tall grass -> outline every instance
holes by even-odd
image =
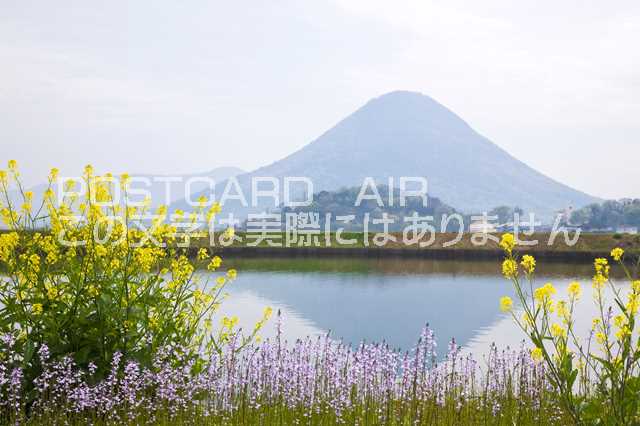
[[[327,337],[307,338],[288,344],[279,331],[275,338],[237,350],[232,342],[223,353],[213,356],[204,370],[197,372],[187,359],[184,365],[179,362],[180,348],[166,348],[157,355],[150,369],[115,355],[109,375],[96,382],[90,372],[82,372],[70,358],[50,363],[45,346],[38,353],[43,366],[43,373],[35,382],[35,391],[26,397],[21,390],[19,357],[11,351],[11,339],[4,339],[0,372],[1,409],[3,422],[34,424],[265,424],[349,424],[353,425],[376,424],[400,425],[411,424],[499,424],[538,425],[566,423],[567,419],[561,410],[543,365],[532,360],[528,350],[499,350],[494,345],[484,360],[476,360],[451,341],[443,358],[436,357],[436,342],[432,331],[425,327],[417,345],[411,351],[403,352],[392,349],[383,343],[350,346]]]

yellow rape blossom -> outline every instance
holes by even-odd
[[[197,256],[198,260],[204,260],[210,257],[206,248],[201,248],[198,250],[198,254]]]
[[[211,221],[215,215],[219,213],[221,211],[221,207],[219,203],[215,202],[210,207],[207,212],[206,217],[207,222],[211,222]],[[201,207],[202,207],[207,203],[205,202],[206,203],[201,203]]]
[[[569,320],[569,313],[567,309],[567,305],[565,301],[559,301],[556,306],[556,312],[558,317],[562,319],[566,322]]]
[[[55,181],[58,177],[59,173],[59,169],[55,168],[51,168],[49,175],[49,179],[52,181]]]
[[[195,289],[193,292],[193,296],[196,301],[203,301],[204,299],[204,293],[203,291],[199,289]]]
[[[616,261],[620,261],[622,258],[624,254],[624,250],[621,248],[614,248],[611,252],[611,257]]]
[[[514,278],[517,276],[518,268],[517,263],[512,259],[505,259],[502,265],[502,271],[503,275],[507,278]]]
[[[32,305],[32,314],[35,315],[41,315],[43,312],[43,305],[39,303],[36,303]]]
[[[503,235],[499,244],[502,249],[506,252],[510,254],[512,251],[515,245],[515,238],[513,234],[508,233]]]
[[[159,218],[154,218],[142,227],[134,226],[134,215],[148,212],[148,206],[137,208],[121,197],[124,203],[117,202],[118,183],[111,174],[94,174],[94,169],[89,164],[77,180],[64,179],[68,195],[57,201],[53,182],[60,180],[58,168],[51,168],[42,211],[31,205],[41,194],[15,191],[23,199],[8,206],[0,205],[0,218],[7,224],[5,232],[0,232],[0,266],[5,276],[12,280],[0,279],[0,295],[10,302],[5,305],[20,308],[21,315],[30,314],[33,320],[24,329],[38,325],[46,336],[56,329],[57,323],[40,320],[54,314],[67,318],[95,315],[96,303],[104,307],[105,316],[91,317],[99,325],[104,325],[107,337],[131,334],[131,341],[149,335],[156,335],[164,326],[181,331],[167,338],[180,344],[192,342],[202,343],[210,336],[215,339],[217,333],[203,332],[201,325],[210,330],[212,316],[226,296],[221,289],[238,275],[235,268],[214,276],[211,291],[202,288],[195,273],[195,261],[185,255],[190,252],[176,247],[177,225],[166,223],[168,211],[166,207],[159,208]],[[17,162],[11,161],[8,170],[0,171],[0,190],[14,190],[8,187],[18,180]],[[196,249],[198,259],[207,262],[209,270],[219,270],[223,261],[208,248]],[[233,337],[239,332],[230,330],[238,325],[238,318],[230,317],[225,322],[227,336]],[[46,232],[24,232],[32,223],[49,227]],[[270,307],[259,322],[258,329],[271,314]],[[216,203],[208,210],[213,214],[220,212],[220,205]],[[130,179],[126,173],[119,177],[124,184]],[[233,228],[228,228],[224,235],[233,238]],[[83,333],[83,330],[67,329],[59,333],[73,332]],[[24,215],[27,210],[36,210],[38,215]],[[197,214],[202,215],[209,206],[197,209]],[[244,341],[254,336],[238,334]],[[177,212],[185,218],[189,213]],[[221,348],[224,341],[214,343]],[[20,203],[25,204],[20,212]]]
[[[58,290],[56,286],[52,285],[51,285],[47,287],[47,297],[52,300],[56,299],[58,296]]]
[[[20,239],[19,234],[15,232],[6,233],[0,234],[0,260],[7,262],[18,244]]]
[[[531,356],[534,361],[541,361],[543,358],[543,353],[541,349],[537,347],[531,350]]]
[[[582,289],[580,283],[574,281],[569,284],[568,289],[569,296],[573,299],[579,299],[582,293]]]
[[[628,301],[625,307],[629,313],[633,314],[633,315],[637,314],[640,307],[640,296],[638,293],[634,292],[630,292],[628,299]]]
[[[628,326],[624,325],[626,326],[621,327],[615,334],[617,340],[622,340],[631,334],[631,332]]]
[[[528,274],[532,274],[535,270],[536,265],[536,261],[534,257],[529,255],[524,255],[522,259],[521,264],[523,268]]]
[[[598,290],[602,289],[609,278],[610,267],[606,258],[596,258],[594,264],[595,274],[593,278],[593,288]]]
[[[232,227],[228,228],[224,231],[224,237],[228,239],[234,238],[235,232],[234,228],[230,228]]]
[[[130,175],[127,173],[122,173],[120,176],[120,185],[122,189],[126,189],[131,179]]]
[[[547,283],[542,287],[540,287],[534,290],[534,297],[538,302],[542,303],[549,300],[556,292],[555,287],[551,283]]]
[[[40,271],[40,257],[35,253],[31,255],[30,255],[28,260],[28,264],[29,264],[31,270],[36,273]]]
[[[211,271],[215,270],[221,266],[222,260],[219,256],[214,256],[207,267],[207,269]]]
[[[217,202],[216,202],[212,204],[209,210],[209,212],[213,214],[217,214],[221,212],[221,205]]]
[[[503,312],[510,312],[512,311],[513,303],[512,299],[507,296],[505,296],[500,298],[500,310]]]
[[[76,185],[76,181],[72,179],[71,179],[64,181],[64,187],[65,191],[69,191],[74,190]]]
[[[567,336],[567,330],[563,327],[556,323],[553,323],[551,327],[551,332],[552,336],[557,337],[566,338]]]

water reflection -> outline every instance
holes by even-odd
[[[481,327],[477,329],[475,334],[466,344],[468,351],[477,354],[484,354],[491,343],[496,343],[497,347],[504,348],[508,347],[515,348],[520,346],[524,337],[523,333],[514,322],[510,315],[501,313],[489,327]],[[592,319],[600,316],[597,306],[594,302],[592,288],[588,282],[583,282],[583,293],[581,298],[575,306],[573,315],[574,321],[574,332],[585,349],[589,346],[590,331],[592,326]],[[567,287],[572,280],[554,280],[558,297],[567,300]],[[606,287],[603,293],[608,306],[613,303],[613,294],[610,288]],[[626,296],[630,283],[626,281],[619,281],[615,284],[622,290],[621,294]],[[521,317],[523,309],[515,309],[515,315]],[[575,345],[570,340],[570,344],[575,350]],[[596,349],[596,344],[592,343],[592,348]],[[556,322],[561,323],[559,317]]]
[[[523,337],[509,317],[499,312],[498,301],[500,296],[513,295],[512,286],[499,275],[500,262],[411,259],[323,258],[262,258],[234,259],[225,259],[226,264],[239,270],[238,280],[229,287],[231,297],[224,304],[224,312],[238,315],[246,328],[258,319],[263,307],[268,305],[283,311],[285,318],[285,336],[289,339],[330,332],[332,336],[350,343],[386,340],[392,347],[407,349],[414,345],[422,326],[427,322],[436,331],[441,347],[452,337],[474,352],[483,353],[492,341],[501,346],[518,346]],[[566,288],[571,281],[580,280],[585,288],[584,300],[577,312],[579,331],[584,334],[588,331],[593,314],[589,283],[593,268],[588,264],[547,263],[539,267],[538,285],[553,281],[560,295],[566,294]],[[263,334],[268,337],[274,334],[273,320]]]

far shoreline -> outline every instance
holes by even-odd
[[[497,250],[483,249],[427,248],[419,249],[410,247],[405,249],[380,247],[372,248],[355,247],[351,248],[327,247],[257,247],[236,246],[232,247],[219,247],[215,249],[215,253],[225,256],[262,257],[288,257],[292,258],[317,257],[360,257],[377,258],[389,257],[400,258],[416,258],[450,260],[501,260],[504,256],[504,252]],[[514,250],[519,255],[531,253],[538,259],[577,263],[590,262],[599,257],[609,257],[609,252],[603,251],[572,251],[566,250],[562,251],[548,250],[522,251]]]
[[[305,246],[271,247],[263,243],[257,246],[249,246],[244,243],[235,243],[228,247],[216,246],[209,247],[214,252],[224,256],[269,257],[365,257],[373,258],[382,257],[399,257],[454,260],[499,260],[504,257],[504,253],[493,240],[484,245],[476,246],[471,243],[471,234],[465,233],[461,241],[453,246],[443,248],[443,242],[450,241],[455,234],[437,234],[436,241],[430,246],[421,248],[416,245],[403,245],[401,241],[379,247],[370,243],[368,247],[363,244],[362,233],[348,233],[345,238],[358,238],[358,243],[348,246],[324,245],[322,237],[319,246]],[[553,245],[547,245],[549,234],[539,233],[525,239],[529,240],[539,240],[540,244],[533,246],[519,246],[514,251],[519,255],[530,254],[541,260],[582,263],[590,262],[599,257],[609,258],[611,249],[618,247],[624,248],[629,258],[637,259],[640,254],[640,235],[624,234],[582,234],[574,246],[566,245],[563,238],[560,234]],[[401,234],[391,234],[397,237],[401,240]],[[242,238],[246,234],[238,233]],[[196,247],[203,247],[202,242]]]

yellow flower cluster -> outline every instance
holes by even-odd
[[[614,248],[611,252],[611,256],[614,260],[620,262],[624,254],[624,250],[621,248]]]
[[[198,260],[204,260],[210,257],[206,248],[199,248],[197,256]]]
[[[499,244],[500,247],[506,252],[510,254],[511,254],[513,249],[515,245],[515,236],[512,234],[508,233],[503,235]]]
[[[593,287],[598,290],[602,289],[609,278],[610,268],[607,259],[603,258],[596,258],[594,264],[595,274],[593,278]]]
[[[207,212],[207,217],[206,215],[207,221],[209,221],[210,222],[213,217],[221,211],[221,207],[219,203],[215,202],[217,203],[213,203]]]
[[[160,260],[166,256],[166,251],[159,247],[138,247],[133,250],[133,258],[138,267],[139,271],[146,273],[150,272],[152,267],[158,264]],[[96,253],[97,253],[99,257],[106,257],[107,253],[97,247]]]
[[[522,259],[521,264],[523,268],[527,274],[532,274],[535,270],[536,265],[536,261],[534,257],[530,255],[524,255]]]
[[[575,281],[569,284],[568,289],[568,293],[571,299],[575,299],[575,300],[579,299],[582,293],[582,289],[580,283]]]
[[[86,192],[81,195],[69,195],[59,202],[52,189],[53,182],[58,180],[59,170],[54,168],[49,172],[49,184],[40,208],[32,205],[37,197],[30,191],[24,193],[21,212],[10,205],[0,205],[0,216],[9,231],[0,233],[0,266],[2,274],[12,279],[0,281],[0,297],[3,301],[3,313],[14,329],[20,329],[28,336],[34,326],[42,333],[71,341],[80,341],[88,345],[118,347],[119,339],[129,339],[142,345],[166,344],[167,340],[177,339],[186,344],[205,344],[205,333],[201,325],[211,324],[211,317],[226,296],[222,288],[237,277],[236,269],[228,269],[225,274],[216,276],[215,283],[200,285],[199,281],[203,275],[195,269],[195,262],[187,256],[189,250],[180,247],[176,238],[177,226],[167,223],[167,206],[159,207],[150,221],[142,226],[132,218],[147,215],[150,199],[140,206],[131,206],[116,200],[117,182],[111,174],[95,175],[93,167],[88,164],[80,181],[66,180],[64,185],[68,192],[79,186]],[[7,171],[0,171],[0,195],[6,196],[14,181],[19,184],[17,163],[10,160]],[[215,272],[223,262],[219,256],[211,256],[205,247],[197,251],[197,259],[203,261],[210,258],[206,268]],[[48,329],[56,318],[77,318],[73,326],[60,331]],[[196,214],[188,215],[191,220],[204,215],[207,200],[202,198]],[[222,325],[228,334],[237,325],[238,319],[231,317]],[[209,220],[220,211],[220,205],[214,202],[206,213]],[[127,173],[120,176],[120,187],[126,192],[131,178]],[[100,337],[111,341],[91,341],[104,326],[106,333]],[[257,324],[257,331],[271,314],[270,309]],[[125,346],[127,350],[142,351],[146,348]],[[50,228],[42,232],[42,223],[46,223]],[[233,228],[224,233],[233,238]]]
[[[32,314],[37,316],[42,314],[43,312],[43,305],[39,303],[34,303],[32,306]]]
[[[256,323],[254,327],[253,334],[256,335],[263,328],[265,323],[271,318],[273,311],[271,307],[266,307],[263,312],[263,315],[261,319]]]
[[[221,266],[222,260],[219,256],[214,256],[211,260],[207,267],[207,269],[211,271],[215,271],[217,269]]]
[[[536,347],[531,350],[531,356],[534,361],[538,362],[542,360],[543,358],[543,353],[541,349],[537,347]]]
[[[617,328],[615,335],[618,340],[622,340],[631,334],[631,332],[628,321],[627,317],[623,314],[619,314],[613,318],[615,327]]]
[[[567,330],[563,327],[556,323],[553,323],[551,327],[551,332],[552,336],[556,337],[565,338],[567,337]]]
[[[503,274],[512,281],[524,312],[520,320],[514,317],[519,326],[527,333],[535,346],[531,351],[531,356],[534,361],[544,363],[557,372],[559,379],[572,383],[581,375],[581,380],[591,381],[590,373],[594,372],[598,380],[609,380],[607,387],[626,386],[625,382],[627,373],[623,367],[635,362],[640,356],[640,344],[631,336],[637,337],[636,316],[640,309],[640,280],[632,275],[627,267],[622,268],[631,284],[627,297],[623,297],[622,291],[610,279],[611,267],[607,258],[598,258],[594,260],[593,293],[599,317],[592,319],[592,335],[599,346],[597,353],[584,348],[575,334],[573,314],[578,300],[582,297],[582,285],[576,281],[569,283],[567,288],[568,300],[553,300],[557,289],[550,283],[535,289],[530,296],[517,277],[518,272],[517,267],[521,266],[533,288],[533,273],[536,267],[535,259],[527,255],[523,256],[519,264],[515,262],[517,258],[512,253],[514,243],[510,237],[504,237],[500,244],[507,254],[502,266]],[[623,265],[625,251],[618,246],[611,251],[611,259]],[[514,302],[508,297],[501,297],[500,308],[503,312],[512,312]],[[611,287],[611,293],[615,303],[611,304],[606,303],[603,289],[608,283]],[[554,311],[560,321],[555,322]],[[570,385],[567,392],[571,393],[573,389]]]
[[[513,278],[517,277],[518,273],[518,266],[515,260],[508,258],[503,261],[502,268],[502,272],[505,277],[510,279]]]
[[[566,325],[569,322],[570,318],[570,313],[568,309],[567,308],[567,304],[566,302],[561,300],[556,305],[556,312],[558,317],[563,320],[563,321]]]
[[[627,304],[625,306],[626,309],[630,314],[635,315],[637,314],[640,307],[640,295],[637,291],[633,290],[635,291],[630,292],[628,298]]]
[[[511,298],[507,296],[505,296],[500,298],[500,308],[502,312],[512,312],[513,302]]]
[[[0,261],[9,262],[14,251],[18,245],[20,240],[19,233],[15,232],[6,233],[0,234]]]
[[[534,297],[536,301],[542,304],[547,304],[550,302],[553,295],[556,294],[556,290],[554,286],[550,283],[546,283],[543,287],[540,287],[534,290]]]
[[[55,181],[58,177],[59,173],[59,169],[55,168],[51,168],[49,175],[49,179],[51,182]]]
[[[59,292],[58,294],[58,289],[55,285],[51,284],[47,285],[46,284],[47,297],[51,300],[55,300],[57,297],[58,299]]]

